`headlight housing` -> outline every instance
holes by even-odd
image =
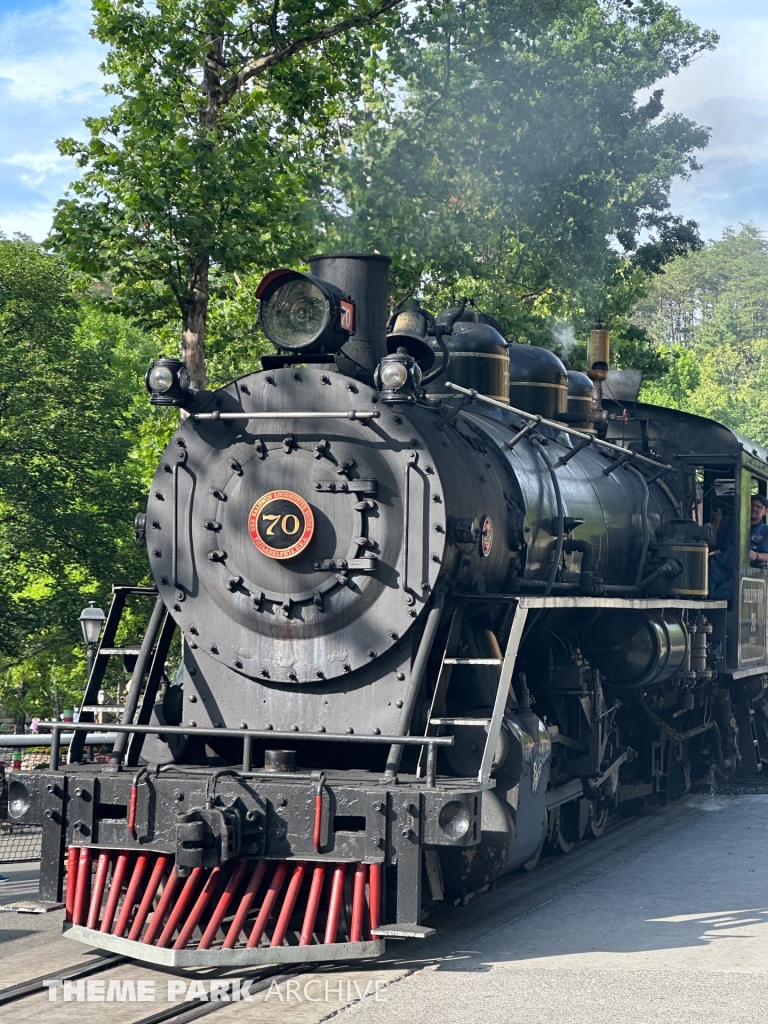
[[[190,397],[191,379],[188,369],[181,360],[162,356],[150,365],[145,377],[145,382],[150,395],[150,401],[152,405],[182,406],[186,404]]]
[[[259,300],[259,324],[270,341],[281,350],[305,354],[319,351],[336,352],[354,332],[354,304],[346,299],[340,289],[312,275],[285,269],[270,272],[261,282],[256,293]]]
[[[147,384],[150,390],[160,393],[164,393],[170,389],[174,382],[174,377],[170,368],[165,365],[155,365],[148,371]]]
[[[380,374],[382,387],[391,390],[397,390],[404,386],[408,380],[408,371],[405,365],[401,362],[389,362],[382,365]]]

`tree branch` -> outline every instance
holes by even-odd
[[[368,12],[336,23],[318,31],[310,36],[304,36],[281,48],[245,64],[238,73],[227,80],[222,87],[222,103],[225,104],[251,79],[302,51],[353,28],[372,22],[390,10],[404,3],[406,0],[380,0],[380,3]]]

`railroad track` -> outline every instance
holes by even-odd
[[[0,991],[0,1007],[4,1007],[47,991],[52,980],[63,983],[79,981],[133,963],[128,957],[117,955],[100,955],[95,961],[61,970],[51,970],[45,974],[8,987]],[[133,1024],[159,1024],[171,1020],[176,1024],[187,1024],[233,1004],[228,998],[211,998],[207,996],[171,1004],[133,1022]],[[290,979],[306,973],[306,967],[294,967],[279,966],[272,968],[263,968],[246,976],[238,976],[239,987],[247,987],[249,994],[254,996],[268,988],[276,977]],[[313,973],[343,970],[348,964],[319,965],[312,965]],[[159,978],[167,979],[172,973],[157,971]],[[78,1004],[75,1000],[72,1005],[73,1017]],[[181,976],[196,980],[193,976],[178,972]],[[145,967],[137,962],[137,967]]]

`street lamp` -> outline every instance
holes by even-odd
[[[89,606],[82,610],[79,619],[87,649],[87,667],[89,680],[92,672],[95,655],[95,648],[98,643],[105,617],[104,611],[96,605],[95,601],[90,601]]]

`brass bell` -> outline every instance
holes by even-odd
[[[421,370],[426,371],[434,364],[435,354],[427,339],[427,333],[429,326],[429,317],[416,302],[413,307],[396,312],[389,321],[386,342],[388,354],[394,354],[403,349],[417,361]]]

